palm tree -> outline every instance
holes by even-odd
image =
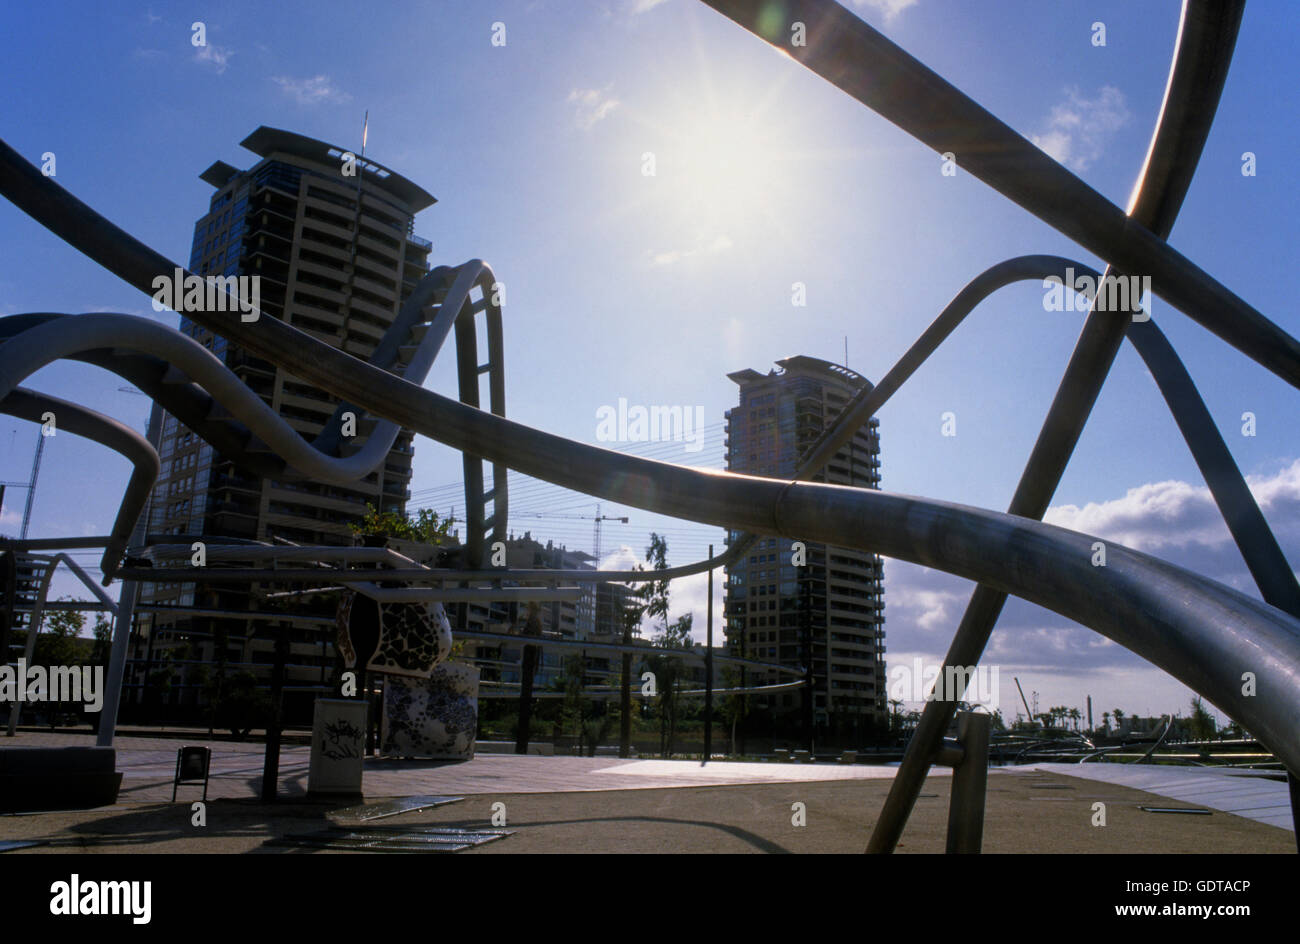
[[[901,727],[902,711],[903,701],[896,699],[890,699],[888,703],[891,709],[890,722],[891,731],[896,731]]]

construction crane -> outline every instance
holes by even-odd
[[[543,513],[531,513],[517,514],[518,517],[530,517],[560,519],[569,519],[590,520],[594,521],[593,542],[593,554],[595,558],[595,566],[599,569],[601,554],[601,522],[608,520],[627,524],[630,519],[626,516],[605,516],[601,514],[601,505],[597,502],[596,507],[597,514],[594,516],[571,514]]]
[[[24,540],[28,534],[37,480],[42,459],[44,443],[46,436],[44,427],[38,431],[37,447],[34,456],[30,480],[26,482],[4,481],[0,483],[0,511],[3,506],[3,499],[6,487],[23,488],[27,489],[27,495],[19,538]]]
[[[594,522],[593,542],[594,568],[599,570],[601,559],[601,526],[603,521],[610,520],[627,524],[629,520],[627,516],[605,516],[601,514],[601,505],[596,503],[596,516],[552,513],[535,513],[519,515],[521,517],[591,520]],[[594,630],[596,622],[597,600],[596,584],[585,584],[582,618],[584,634]]]

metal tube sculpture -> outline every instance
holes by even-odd
[[[374,414],[495,464],[595,496],[676,517],[750,532],[859,548],[952,573],[979,583],[946,659],[946,665],[975,665],[1007,595],[1022,597],[1098,631],[1172,674],[1249,729],[1295,774],[1300,768],[1300,590],[1185,372],[1160,332],[1131,311],[1091,310],[1008,513],[871,490],[759,478],[681,467],[572,442],[424,390],[408,379],[349,356],[273,318],[242,322],[230,309],[187,311],[188,316],[211,331]],[[1112,272],[1149,274],[1156,294],[1292,385],[1300,386],[1300,343],[1169,246],[1166,239],[1190,181],[1221,92],[1241,14],[1241,3],[1186,2],[1165,101],[1138,188],[1126,214],[866,24],[828,0],[789,0],[777,8],[807,24],[808,45],[785,51],[940,152],[953,151],[966,169],[1108,262]],[[1040,522],[1117,350],[1126,334],[1150,366],[1266,599],[1265,603],[1145,554],[1109,544],[1105,569],[1090,564],[1094,538]],[[88,208],[0,141],[0,192],[67,242],[147,294],[156,276],[179,268]],[[185,359],[185,372],[225,404],[244,397],[214,366],[191,354],[167,331],[124,316],[79,315],[78,342],[33,323],[0,346],[0,401],[37,365],[59,356],[87,356],[88,344]],[[983,297],[1008,282],[1081,266],[1056,257],[1023,257],[993,267],[968,285],[875,388],[864,389],[799,469],[810,475],[901,385]],[[890,851],[896,844],[921,782],[940,749],[955,702],[930,702],[880,818],[869,851]],[[296,465],[321,462],[321,453],[252,408],[244,418],[270,448]],[[760,24],[759,0],[705,0],[765,39],[775,41]],[[1243,695],[1242,674],[1253,673],[1260,696]],[[678,571],[715,566],[737,552],[727,554]]]

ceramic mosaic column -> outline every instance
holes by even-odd
[[[477,703],[479,672],[478,667],[458,662],[445,662],[437,665],[427,679],[390,676],[385,680],[382,740],[382,753],[392,756],[455,760],[467,760],[473,757],[477,726]]]

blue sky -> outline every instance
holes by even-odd
[[[506,287],[507,405],[512,418],[585,442],[596,442],[596,410],[623,397],[632,403],[704,407],[709,439],[697,454],[674,444],[634,444],[632,452],[721,468],[723,412],[736,401],[727,373],[800,352],[839,361],[878,379],[967,280],[997,261],[1027,252],[1060,253],[1100,268],[1098,261],[967,174],[941,175],[939,156],[707,7],[687,0],[538,1],[515,3],[52,4],[8,13],[0,116],[6,140],[34,162],[53,151],[58,182],[156,249],[182,263],[211,189],[196,176],[217,158],[244,168],[257,159],[237,143],[261,123],[356,148],[369,110],[368,155],[421,184],[440,200],[416,220],[439,265],[485,258]],[[1031,136],[1112,201],[1125,206],[1157,118],[1178,21],[1178,3],[871,0],[852,9],[1024,135]],[[1041,285],[1024,282],[990,298],[881,413],[883,488],[1004,510],[1081,325],[1078,313],[1043,311]],[[1218,117],[1171,243],[1294,335],[1300,322],[1283,279],[1299,242],[1289,158],[1300,146],[1295,115],[1297,4],[1259,0],[1249,5]],[[1162,555],[1248,590],[1243,567],[1207,508],[1198,473],[1138,357],[1122,350],[1055,499],[1052,518]],[[1188,364],[1241,467],[1253,479],[1292,562],[1300,549],[1295,392],[1156,299],[1151,311]],[[1186,709],[1187,690],[1134,657],[1048,612],[1014,603],[995,634],[989,656],[1050,704],[1103,703],[1143,714]],[[118,310],[155,318],[148,301],[4,203],[0,207],[0,312]],[[103,533],[113,517],[128,468],[118,457],[64,434],[48,442],[32,521],[34,535]],[[966,582],[892,562],[886,574],[889,660],[941,656],[970,590]],[[513,526],[590,550],[591,521],[531,514],[595,515],[595,500],[516,480]],[[142,428],[149,404],[112,375],[73,363],[42,369],[28,385],[85,402]],[[603,504],[603,514],[629,514],[630,523],[604,525],[604,552],[639,557],[651,529],[666,531],[674,564],[699,558],[722,532]],[[459,457],[445,447],[418,439],[413,490],[441,511],[458,504]],[[0,417],[0,479],[27,480],[37,429]],[[703,578],[675,587],[674,610],[703,611]],[[24,492],[10,488],[0,528],[16,533]],[[453,365],[445,358],[427,385],[453,393]],[[940,436],[941,414],[956,412],[958,436]],[[1257,436],[1240,436],[1242,412],[1257,414]],[[191,45],[193,22],[205,23],[207,47]],[[1244,151],[1256,154],[1257,176],[1241,175]],[[791,305],[793,283],[805,284],[807,306]],[[1106,24],[1106,46],[1092,45],[1093,22]],[[505,24],[505,45],[493,45],[494,23]]]

